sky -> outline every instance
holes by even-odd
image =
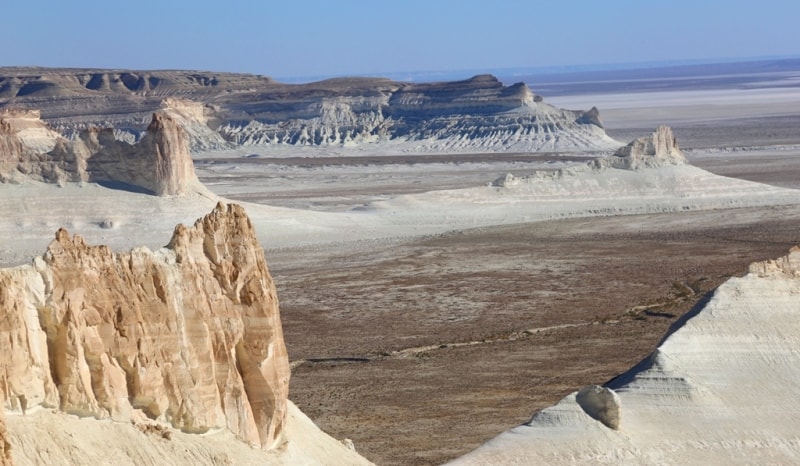
[[[731,59],[773,56],[800,56],[800,39],[797,34],[800,3],[796,0],[576,0],[570,1],[548,0],[397,0],[390,2],[359,0],[259,0],[139,0],[135,1],[93,0],[4,0],[0,22],[0,66],[29,66],[143,69],[183,69],[253,73],[280,78],[383,74],[420,71],[487,70],[710,59]]]

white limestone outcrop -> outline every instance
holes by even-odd
[[[606,385],[614,390],[626,412],[615,431],[594,420],[580,405],[577,391],[554,406],[540,411],[527,423],[498,436],[471,453],[452,462],[459,465],[502,464],[795,464],[800,463],[800,426],[797,422],[800,408],[793,402],[800,394],[800,299],[800,248],[793,248],[788,255],[776,260],[752,264],[747,275],[730,279],[718,288],[711,299],[663,342],[651,357]]]

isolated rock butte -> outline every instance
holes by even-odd
[[[218,204],[214,210],[190,227],[178,225],[168,246],[154,252],[142,247],[127,253],[114,253],[106,246],[87,246],[81,237],[59,230],[44,255],[35,259],[32,265],[0,270],[0,373],[0,396],[5,400],[3,408],[23,412],[39,406],[58,409],[71,414],[124,421],[147,422],[146,418],[166,423],[185,432],[198,433],[224,427],[248,444],[268,450],[282,443],[287,404],[289,372],[275,289],[251,222],[240,206]]]
[[[650,168],[658,168],[673,165],[687,165],[688,161],[678,146],[677,141],[671,130],[668,126],[661,125],[650,135],[638,138],[627,145],[620,148],[612,155],[598,158],[583,164],[551,171],[539,171],[527,176],[516,176],[510,173],[499,177],[489,185],[493,187],[506,188],[523,184],[537,183],[546,180],[562,179],[592,171],[600,171],[608,169],[617,169],[634,171]]]
[[[641,137],[636,139],[627,145],[618,149],[613,156],[603,158],[593,161],[597,167],[609,167],[632,170],[647,168],[656,168],[671,165],[682,165],[687,163],[686,157],[680,149],[670,127],[661,124],[651,135]]]
[[[111,128],[104,129],[92,128],[81,132],[78,141],[70,141],[57,135],[53,137],[52,151],[44,153],[29,146],[19,130],[8,120],[0,116],[0,181],[6,182],[27,179],[53,183],[77,182],[84,181],[117,183],[138,187],[158,195],[181,195],[197,180],[189,150],[189,137],[174,117],[164,112],[157,112],[152,115],[151,122],[144,137],[135,144],[117,140]],[[40,133],[56,134],[49,130],[44,123],[37,119],[28,123],[28,127],[37,125]]]
[[[162,112],[154,113],[146,134],[138,143],[132,145],[124,141],[117,140],[114,136],[113,129],[92,129],[82,132],[78,143],[85,146],[84,152],[88,152],[87,165],[87,181],[108,181],[128,184],[146,189],[158,195],[176,195],[183,194],[192,182],[197,181],[189,149],[189,141],[187,133],[172,117]]]

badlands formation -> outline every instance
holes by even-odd
[[[1,218],[0,271],[3,358],[0,458],[17,462],[119,463],[213,463],[359,464],[367,461],[318,429],[287,398],[289,355],[292,359],[294,400],[337,438],[352,437],[359,452],[379,464],[434,464],[457,457],[516,422],[505,411],[514,404],[529,417],[534,405],[515,395],[523,388],[483,388],[482,372],[507,378],[575,346],[590,360],[627,340],[642,357],[652,349],[644,336],[656,339],[708,290],[736,271],[735,263],[784,244],[757,226],[764,220],[792,232],[800,197],[797,190],[715,175],[689,164],[667,126],[624,146],[606,135],[597,111],[559,110],[521,84],[505,86],[489,75],[451,83],[415,84],[360,78],[288,86],[262,77],[229,74],[5,68],[0,75]],[[707,308],[668,338],[650,360],[605,387],[589,385],[461,460],[475,464],[499,461],[663,461],[677,450],[681,460],[725,461],[742,450],[772,460],[796,459],[791,423],[772,402],[791,380],[793,338],[782,295],[791,293],[797,252],[773,265],[754,265],[752,275],[723,286]],[[613,269],[621,262],[605,251],[621,242],[620,256],[651,257],[630,250],[654,233],[653,249],[679,252],[681,243],[705,247],[730,232],[736,257],[725,267],[707,266],[691,258],[662,257],[660,272],[675,278],[669,293],[625,287],[642,279]],[[361,198],[342,197],[334,209],[271,206],[272,192],[302,199],[301,187],[322,196],[335,191],[328,173],[359,179],[341,191],[363,191]],[[619,361],[561,376],[548,404],[586,384],[602,384],[629,364]],[[591,276],[575,265],[598,250],[604,269],[592,299],[575,304],[562,298],[581,295],[579,277]],[[558,261],[524,254],[549,243],[567,255],[570,239],[581,230],[592,232],[586,249]],[[387,193],[377,185],[407,172],[427,188]],[[284,323],[278,321],[275,288],[264,264],[262,245],[279,271]],[[747,296],[752,290],[776,297],[763,325]],[[753,419],[752,442],[723,439],[724,429],[744,424]],[[479,157],[468,153],[534,150],[579,151],[566,154]],[[511,236],[550,231],[543,239],[505,252]],[[484,262],[471,240],[488,234],[495,262]],[[720,341],[734,341],[743,357],[719,362]],[[446,188],[424,184],[438,169],[457,180]],[[515,439],[545,437],[541,458]],[[218,204],[223,195],[244,200],[261,189],[260,203]],[[549,276],[571,288],[563,293],[545,288]],[[764,379],[784,381],[765,387],[736,364]],[[359,174],[374,165],[379,183]],[[456,174],[474,168],[479,177],[462,179]],[[687,408],[703,411],[697,425]],[[416,277],[431,270],[429,285]],[[519,303],[507,297],[529,292]],[[463,248],[463,259],[447,260]]]
[[[136,140],[142,135],[150,114],[165,105],[172,106],[187,99],[201,104],[177,105],[195,136],[192,141],[193,149],[222,149],[245,145],[267,146],[276,149],[299,146],[320,147],[380,142],[399,143],[395,151],[510,151],[611,149],[619,144],[605,135],[597,109],[575,111],[559,109],[544,102],[523,83],[506,86],[491,75],[480,75],[464,81],[414,84],[374,78],[342,78],[297,85],[282,84],[265,77],[238,74],[162,71],[55,70],[36,68],[0,68],[0,107],[41,110],[43,119],[53,128],[65,134],[74,134],[93,126],[110,126]]]

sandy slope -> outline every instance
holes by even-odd
[[[266,249],[369,239],[418,236],[465,228],[567,218],[793,204],[800,203],[800,191],[718,176],[692,166],[674,166],[636,171],[609,169],[599,171],[578,166],[560,171],[544,172],[506,182],[504,187],[485,186],[466,189],[444,190],[398,196],[344,212],[320,212],[252,204],[244,204]],[[157,197],[104,188],[93,184],[69,184],[62,187],[32,183],[1,185],[0,192],[4,200],[0,208],[0,234],[4,239],[0,247],[0,266],[23,263],[42,251],[60,226],[84,236],[93,243],[103,243],[122,250],[141,244],[156,249],[178,223],[190,223],[210,210],[219,198],[200,186],[195,193],[172,197]]]
[[[201,435],[187,434],[167,429],[142,430],[133,424],[83,418],[42,410],[24,415],[8,413],[7,420],[15,465],[49,464],[54,465],[183,465],[187,464],[224,465],[284,464],[289,465],[366,465],[371,463],[320,430],[290,401],[287,424],[287,443],[275,451],[267,452],[247,446],[225,430]]]
[[[800,205],[800,192],[718,176],[688,165],[633,171],[613,169],[597,171],[582,167],[536,174],[526,178],[506,180],[504,187],[490,186],[402,195],[346,212],[318,212],[250,204],[245,205],[265,248],[272,249],[312,244],[336,246],[340,243],[369,239],[418,236],[465,228],[568,218],[791,204]],[[92,243],[106,243],[119,250],[138,245],[158,248],[177,223],[189,223],[212,209],[218,198],[199,185],[195,193],[173,197],[156,197],[100,187],[92,184],[69,184],[62,187],[33,183],[0,186],[3,202],[0,206],[0,263],[21,264],[42,251],[60,225],[86,237]],[[85,456],[95,463],[169,463],[155,459],[185,452],[197,463],[209,462],[241,464],[262,461],[244,447],[237,449],[221,434],[203,438],[175,436],[176,440],[145,453],[141,434],[134,427],[83,420],[78,423],[61,415],[42,413],[8,420],[18,451],[37,451],[39,455],[53,455],[18,460],[21,464],[53,461],[62,458],[55,453],[71,442],[96,454]],[[294,442],[309,440],[293,458],[290,447],[288,464],[312,464],[317,460],[300,457],[302,449],[327,459],[326,442],[318,443],[310,433],[316,430],[306,423],[306,428],[298,427]],[[132,446],[121,449],[116,457],[101,456],[96,437],[84,435],[95,431],[103,444],[123,438]],[[781,432],[774,436],[756,437],[766,443],[788,438]],[[600,438],[616,435],[599,429]],[[227,450],[214,450],[217,440]],[[624,417],[622,433],[631,421]],[[678,398],[695,396],[691,390]],[[59,432],[56,436],[42,433]]]
[[[799,395],[800,329],[797,318],[800,307],[796,297],[800,292],[799,272],[800,250],[794,250],[789,256],[778,261],[753,265],[748,275],[730,280],[718,288],[710,302],[694,317],[662,343],[650,359],[610,384],[621,399],[622,420],[619,430],[612,430],[587,415],[576,402],[574,392],[556,405],[536,414],[529,423],[506,432],[452,464],[797,464],[800,460],[800,427],[796,421],[800,409],[792,402]]]

